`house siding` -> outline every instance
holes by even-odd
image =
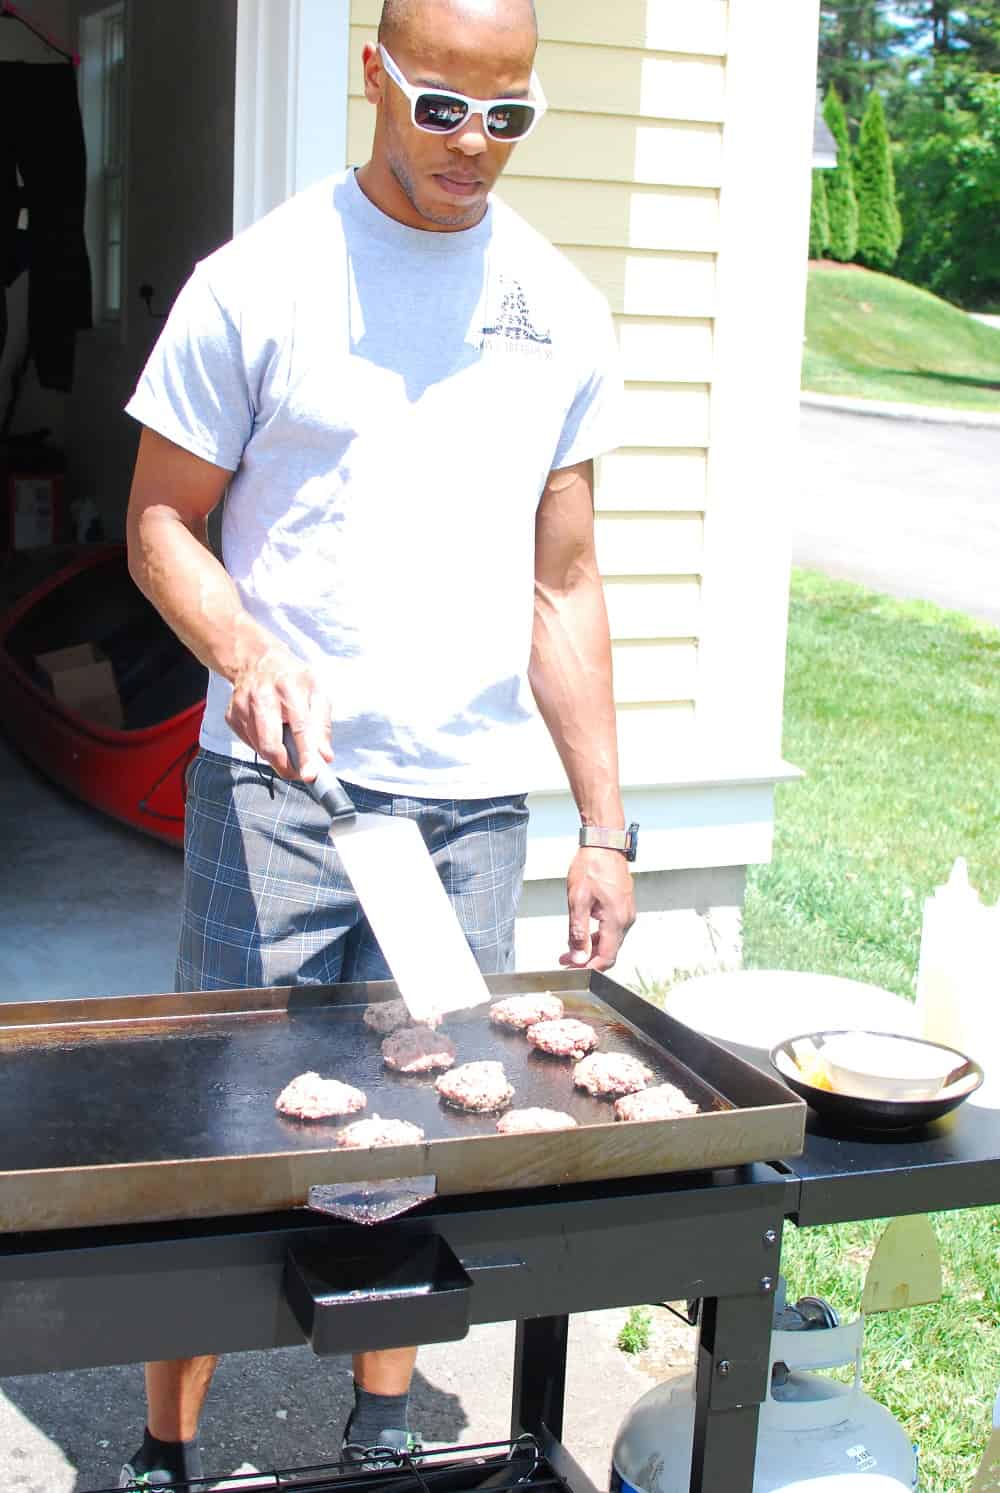
[[[708,0],[691,7],[653,0],[610,7],[538,0],[540,43],[537,64],[551,106],[542,127],[514,153],[498,194],[556,244],[606,296],[616,321],[626,383],[621,447],[598,465],[596,547],[606,587],[612,634],[622,783],[666,776],[650,764],[667,761],[689,744],[697,713],[700,598],[711,418],[716,258],[719,245],[725,81],[726,7]],[[363,99],[360,54],[364,42],[374,40],[378,0],[352,0],[348,160],[360,163],[370,148],[373,115]],[[554,752],[542,772],[547,783],[560,781]]]

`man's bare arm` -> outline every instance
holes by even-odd
[[[625,827],[620,793],[609,627],[594,543],[592,461],[551,472],[536,517],[534,626],[529,677],[537,704],[563,763],[583,823],[612,828]],[[602,969],[609,969],[635,916],[631,877],[620,851],[580,848],[573,860],[568,877],[569,949],[562,962]],[[598,920],[598,933],[591,939],[590,918]]]
[[[227,719],[234,732],[284,776],[294,776],[281,740],[283,721],[293,726],[304,778],[314,777],[321,757],[331,761],[329,705],[308,668],[245,611],[234,583],[211,551],[207,535],[207,518],[223,497],[232,473],[196,456],[150,430],[143,429],[128,507],[127,528],[129,568],[134,581],[196,657],[234,686]]]

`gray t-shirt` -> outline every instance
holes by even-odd
[[[529,789],[537,730],[527,680],[533,605],[534,522],[548,471],[595,456],[615,446],[621,384],[614,332],[606,303],[568,261],[506,206],[494,199],[480,225],[457,233],[413,230],[384,215],[367,199],[350,171],[297,195],[202,262],[181,291],[127,409],[138,421],[199,456],[233,472],[223,515],[223,558],[246,609],[316,671],[333,702],[335,769],[349,782],[424,798],[490,797]],[[253,758],[223,720],[231,687],[211,675],[201,743],[216,752]]]

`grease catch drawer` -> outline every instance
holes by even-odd
[[[314,1245],[290,1248],[285,1260],[284,1291],[301,1328],[318,1356],[462,1339],[469,1331],[472,1280],[444,1240],[435,1235],[415,1238],[412,1234],[395,1236],[381,1230],[369,1232],[356,1253]]]

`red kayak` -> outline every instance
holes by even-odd
[[[197,745],[207,683],[206,672],[170,630],[129,578],[124,545],[92,546],[25,597],[0,619],[0,726],[21,753],[51,779],[89,805],[152,836],[180,846],[183,840],[184,774]],[[57,687],[69,696],[66,673],[55,686],[45,656],[68,647],[95,654],[93,677],[107,681],[106,699],[89,714],[86,703],[76,708],[53,692]]]

